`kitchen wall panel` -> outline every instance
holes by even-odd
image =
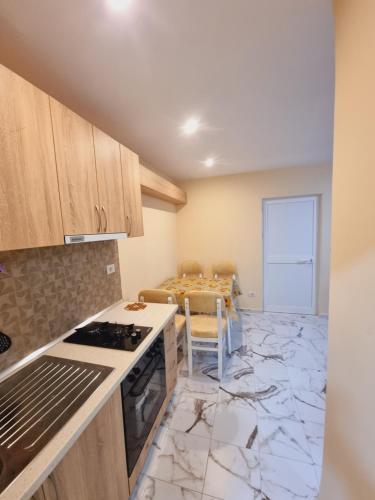
[[[0,252],[0,271],[5,268],[5,272],[0,272],[0,330],[12,338],[12,346],[6,353],[0,354],[0,370],[21,359],[26,355],[56,338],[88,317],[100,311],[122,298],[117,241],[108,241],[68,246],[62,246],[4,252]],[[116,272],[110,275],[106,275],[106,264],[115,264]]]

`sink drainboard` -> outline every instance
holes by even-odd
[[[8,485],[63,426],[89,397],[113,369],[109,367],[48,356],[44,356],[20,370],[0,384],[0,493]]]

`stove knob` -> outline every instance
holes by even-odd
[[[142,334],[142,330],[140,328],[136,328],[135,331],[136,334],[138,339],[141,339]]]
[[[133,344],[137,344],[138,342],[137,334],[136,333],[132,333],[131,336],[131,343]]]
[[[134,375],[139,375],[141,373],[141,369],[139,367],[135,367],[132,371],[133,374],[134,372]]]
[[[135,375],[131,374],[130,374],[126,377],[126,381],[129,383],[133,383],[136,379]]]

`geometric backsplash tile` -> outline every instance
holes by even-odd
[[[102,310],[122,298],[119,266],[117,241],[100,242],[20,250],[0,253],[0,266],[4,266],[6,273],[0,272],[0,330],[8,335],[12,341],[12,346],[8,351],[0,355],[0,371],[64,333],[90,316]],[[115,263],[115,273],[106,275],[106,265]]]

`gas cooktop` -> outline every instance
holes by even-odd
[[[65,339],[64,342],[86,345],[98,347],[115,349],[129,351],[135,351],[142,342],[152,330],[152,327],[138,326],[131,324],[123,324],[104,322],[93,322],[79,329],[74,333]]]

